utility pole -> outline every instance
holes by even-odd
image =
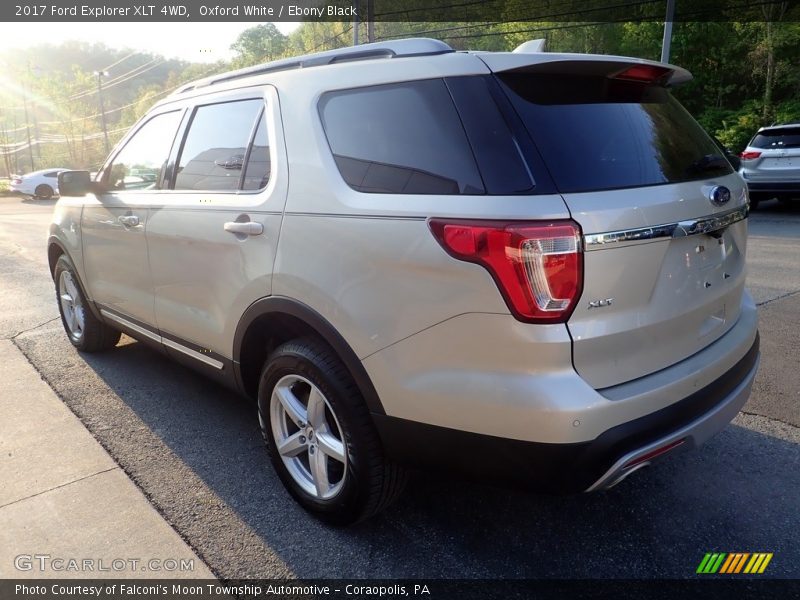
[[[675,12],[675,0],[667,0],[666,15],[662,44],[661,63],[668,63],[670,59],[670,55],[672,31]]]
[[[30,127],[27,98],[27,86],[23,84],[22,91],[23,89],[23,104],[28,148],[31,166],[31,172],[35,171],[35,166],[32,141]]]
[[[3,156],[7,177],[10,178],[12,174],[11,160],[9,148],[9,141],[6,124],[4,120],[0,119],[0,136],[0,143],[3,147]]]
[[[374,0],[367,0],[367,32],[368,42],[372,43],[375,41],[374,36]]]
[[[107,130],[106,116],[104,106],[102,91],[102,78],[110,74],[106,71],[95,71],[94,73],[97,77],[98,95],[99,107],[104,137],[105,150],[106,156],[109,152],[109,142]]]
[[[353,46],[358,46],[358,0],[353,0],[353,8],[356,10],[353,10]]]
[[[35,98],[31,108],[31,116],[33,124],[34,138],[37,142],[36,147],[36,155],[41,163],[41,144],[39,143],[40,133],[38,127],[38,123],[36,115]],[[41,74],[41,69],[37,66],[32,66],[29,60],[27,65],[29,81]]]

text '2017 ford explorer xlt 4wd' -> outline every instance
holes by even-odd
[[[744,286],[748,204],[744,183],[701,129],[668,90],[691,76],[679,67],[631,58],[518,51],[511,53],[456,52],[437,40],[417,39],[360,46],[266,64],[191,83],[156,105],[117,146],[93,182],[87,172],[65,172],[51,230],[49,256],[63,322],[71,342],[82,352],[111,348],[123,331],[253,398],[273,465],[289,492],[307,509],[332,522],[349,523],[376,513],[401,491],[406,467],[438,468],[541,490],[571,492],[604,489],[667,454],[696,446],[727,425],[748,398],[759,360],[756,309]]]

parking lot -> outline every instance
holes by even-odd
[[[774,552],[767,576],[800,578],[800,550],[795,537],[800,525],[800,368],[800,202],[791,207],[767,201],[751,216],[749,250],[749,285],[759,307],[763,359],[751,399],[732,425],[697,452],[671,457],[654,469],[646,469],[608,492],[567,497],[534,495],[418,474],[399,502],[377,518],[349,529],[329,528],[311,518],[291,500],[268,465],[251,405],[127,337],[117,349],[103,355],[81,356],[70,346],[61,328],[46,260],[45,239],[53,202],[0,198],[0,338],[12,339],[34,367],[150,499],[156,508],[220,578],[410,577],[493,578],[542,577],[612,578],[690,577],[706,552]]]

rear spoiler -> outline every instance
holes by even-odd
[[[692,80],[692,74],[687,70],[674,65],[647,60],[620,56],[557,53],[549,53],[534,49],[536,45],[532,44],[530,49],[521,47],[512,53],[475,53],[494,73],[513,72],[527,72],[539,74],[558,74],[596,76],[655,83],[673,86]]]

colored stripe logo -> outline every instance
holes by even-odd
[[[700,564],[697,568],[696,573],[701,574],[760,574],[764,573],[773,556],[773,553],[706,553]]]

